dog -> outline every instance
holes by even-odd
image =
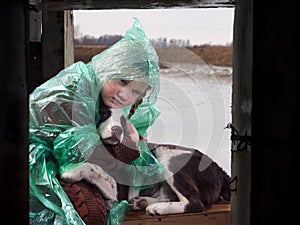
[[[125,184],[128,179],[128,175],[122,162],[116,163],[117,160],[110,154],[103,154],[107,148],[122,143],[137,153],[139,148],[130,140],[134,139],[131,133],[130,124],[124,115],[122,109],[114,109],[102,107],[100,114],[102,119],[98,131],[102,139],[103,145],[103,149],[96,149],[87,162],[76,168],[66,172],[61,175],[61,179],[71,182],[85,180],[96,186],[103,194],[108,210],[114,201],[127,200],[132,210],[144,210],[151,215],[163,215],[196,212],[200,212],[211,205],[218,202],[225,201],[230,201],[231,194],[230,189],[230,176],[215,162],[209,157],[198,150],[181,146],[174,145],[149,143],[148,148],[156,159],[160,162],[163,167],[163,178],[159,180],[153,180],[153,184],[144,189],[135,189],[129,184]],[[119,166],[124,169],[113,169]],[[119,181],[121,176],[124,181]]]

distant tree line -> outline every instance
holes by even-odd
[[[78,38],[78,37],[74,39],[74,44],[77,45],[103,45],[110,46],[117,42],[118,41],[124,36],[120,35],[104,35],[100,36],[97,38],[93,36],[88,35],[84,35],[84,36]]]
[[[77,45],[99,45],[110,46],[112,45],[118,41],[124,37],[121,35],[109,35],[107,34],[99,36],[98,38],[90,35],[84,35],[80,32],[80,28],[79,25],[75,25],[77,26],[74,26],[74,44]],[[193,45],[191,44],[189,39],[185,40],[181,39],[176,39],[174,38],[168,39],[165,37],[162,37],[154,39],[150,39],[151,44],[155,47],[195,47],[200,45]],[[202,46],[210,46],[213,44],[209,43],[205,43],[207,44],[202,44]],[[232,41],[231,43],[227,43],[226,46],[232,46]]]
[[[189,39],[185,40],[181,39],[177,39],[173,38],[168,40],[167,38],[158,38],[156,39],[151,39],[150,42],[156,47],[191,47],[191,44]]]
[[[77,45],[103,45],[110,46],[117,42],[118,41],[124,37],[121,35],[110,35],[104,34],[106,35],[102,35],[97,38],[93,36],[89,35],[85,35],[80,37],[75,37],[74,40],[74,44]],[[173,38],[168,40],[167,38],[159,38],[155,39],[150,39],[151,44],[156,47],[171,47],[169,46],[175,47],[173,46],[182,47],[191,47],[190,41],[189,40],[175,39]]]

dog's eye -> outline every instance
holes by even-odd
[[[102,122],[106,120],[111,116],[111,112],[108,108],[102,107],[101,107],[99,112],[100,116],[100,122]]]

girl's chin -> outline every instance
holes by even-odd
[[[104,101],[106,100],[103,101],[105,105],[109,108],[121,108],[126,106],[118,105],[117,105],[110,101]]]
[[[105,99],[103,99],[103,103],[109,108],[114,108],[114,104],[112,102]]]

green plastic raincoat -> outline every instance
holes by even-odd
[[[152,87],[148,92],[130,120],[137,129],[140,135],[145,136],[148,128],[159,115],[159,111],[155,106],[160,84],[159,63],[157,54],[151,45],[138,20],[135,17],[135,22],[122,39],[112,46],[101,53],[93,57],[90,63],[77,62],[66,68],[37,88],[30,94],[29,107],[30,117],[29,138],[30,136],[29,157],[30,209],[30,219],[32,224],[84,224],[72,205],[57,179],[58,175],[79,165],[87,160],[97,146],[102,144],[97,129],[99,122],[99,112],[98,114],[100,88],[103,81],[115,79],[122,79],[142,81],[147,83]],[[144,187],[146,177],[155,174],[162,174],[162,167],[150,152],[146,143],[139,141],[140,157],[130,163],[134,173],[133,186]],[[131,106],[124,108],[124,113],[128,114]]]

